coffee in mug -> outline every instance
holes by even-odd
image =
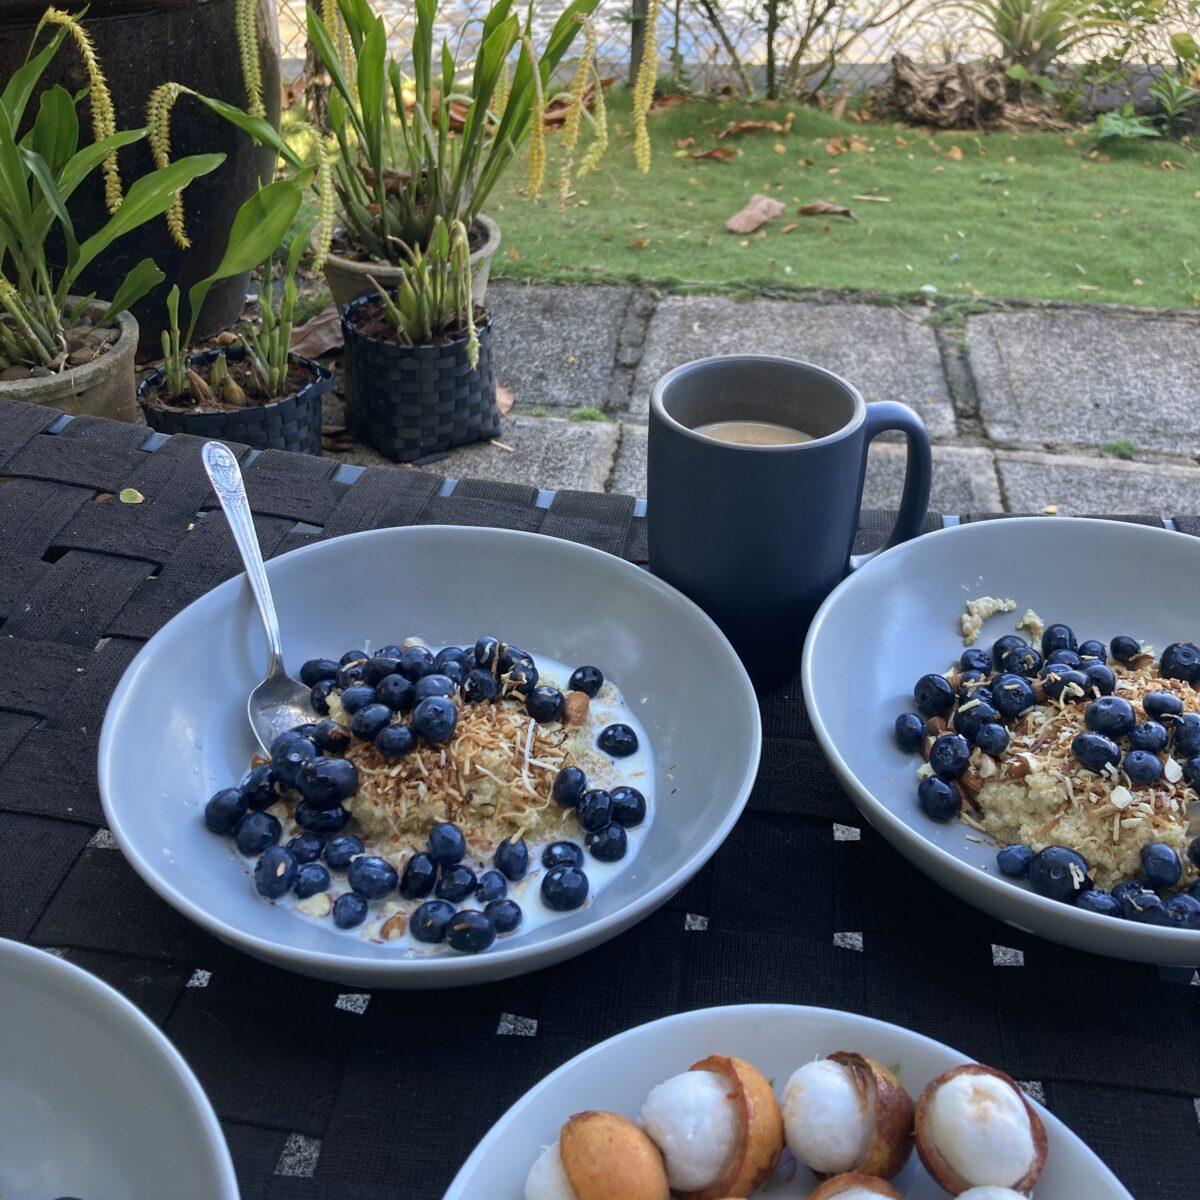
[[[812,440],[812,435],[789,426],[768,421],[727,420],[713,422],[695,427],[694,432],[720,441],[749,446],[793,445]]]

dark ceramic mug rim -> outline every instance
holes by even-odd
[[[655,382],[651,396],[651,411],[674,431],[703,444],[719,446],[732,452],[765,453],[790,453],[819,448],[852,434],[865,423],[866,403],[856,387],[841,376],[821,366],[785,356],[754,354],[710,356],[679,365],[663,375]],[[806,372],[821,375],[848,393],[853,405],[853,414],[848,422],[831,433],[805,442],[773,445],[750,445],[725,441],[702,434],[680,422],[668,412],[663,401],[663,393],[681,375],[719,363],[732,362],[782,364],[789,368],[799,368]]]

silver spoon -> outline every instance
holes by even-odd
[[[229,524],[263,623],[268,651],[267,675],[249,695],[248,716],[253,731],[265,753],[269,753],[271,744],[278,735],[311,720],[310,690],[287,674],[284,664],[278,620],[239,464],[231,451],[221,442],[209,441],[202,448],[202,462]]]

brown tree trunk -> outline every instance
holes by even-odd
[[[650,0],[633,0],[630,7],[631,21],[631,51],[629,75],[629,84],[631,88],[635,85],[638,71],[642,60],[645,41],[646,22]]]

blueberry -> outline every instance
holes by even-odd
[[[506,675],[512,685],[514,691],[523,696],[528,696],[535,688],[539,679],[539,673],[537,667],[530,661],[516,661]]]
[[[914,686],[913,693],[918,708],[924,716],[929,717],[948,714],[956,700],[954,690],[947,679],[941,675],[931,673],[921,677]]]
[[[510,673],[517,664],[522,663],[528,665],[533,665],[534,659],[527,652],[515,646],[504,644],[501,645],[497,662],[498,666],[498,673],[503,676]]]
[[[393,644],[387,644],[374,652],[376,657],[389,658],[399,660],[402,653],[402,649],[399,645]]]
[[[344,690],[341,695],[342,705],[346,712],[352,715],[365,708],[377,703],[377,694],[375,688],[363,684],[349,687]]]
[[[584,665],[575,669],[569,678],[568,685],[569,690],[582,692],[590,698],[594,698],[604,683],[604,675],[596,666]]]
[[[399,673],[386,676],[375,688],[375,699],[379,702],[387,705],[392,711],[406,713],[411,709],[414,701],[414,685]]]
[[[602,752],[618,758],[628,757],[636,752],[639,745],[637,735],[631,727],[623,723],[614,723],[602,730],[597,740],[597,745]]]
[[[542,724],[549,723],[560,719],[563,711],[564,699],[562,693],[555,687],[547,685],[540,685],[533,688],[526,699],[526,710],[531,718]]]
[[[960,673],[957,697],[958,703],[966,703],[973,699],[981,699],[991,703],[991,697],[990,676],[985,677],[981,673],[973,671]]]
[[[1173,729],[1174,748],[1178,755],[1189,757],[1200,754],[1200,714],[1188,711],[1175,719]]]
[[[957,710],[954,717],[954,729],[971,743],[976,741],[980,730],[990,723],[997,723],[1001,717],[991,703],[980,700],[972,700]]]
[[[375,737],[374,744],[383,756],[389,758],[397,758],[409,753],[416,747],[416,738],[409,726],[402,723],[386,725]]]
[[[345,691],[357,686],[365,686],[366,672],[365,659],[348,662],[340,667],[336,682],[338,687]]]
[[[1046,626],[1041,636],[1041,647],[1043,655],[1048,655],[1056,651],[1062,650],[1075,651],[1078,645],[1075,633],[1068,625],[1055,623]]]
[[[314,742],[315,736],[317,729],[317,724],[313,722],[306,722],[293,727],[290,732]]]
[[[959,667],[961,671],[977,671],[983,674],[990,674],[992,669],[992,660],[987,651],[977,647],[965,649],[959,658]]]
[[[1200,837],[1195,837],[1189,844],[1187,852],[1189,859],[1193,866],[1200,868]]]
[[[577,805],[587,786],[585,773],[577,766],[567,766],[558,771],[552,787],[552,796],[560,806],[572,808]]]
[[[518,928],[522,921],[523,915],[520,906],[513,900],[506,898],[490,901],[484,909],[484,913],[492,922],[497,932],[501,934],[509,933]]]
[[[1044,691],[1048,698],[1055,700],[1065,699],[1068,703],[1083,699],[1089,694],[1087,690],[1087,679],[1084,673],[1058,664],[1052,664],[1050,670],[1044,674]]]
[[[420,678],[413,686],[412,693],[414,704],[432,696],[452,696],[457,692],[457,687],[453,680],[441,673],[433,672]]]
[[[442,866],[435,887],[435,893],[437,897],[451,901],[460,902],[472,894],[476,886],[476,877],[473,871],[463,863]]]
[[[1135,786],[1146,786],[1158,780],[1162,772],[1161,763],[1157,755],[1145,750],[1135,749],[1126,753],[1122,761],[1122,767],[1131,784]]]
[[[1080,894],[1076,901],[1076,907],[1081,910],[1107,916],[1120,918],[1122,914],[1120,902],[1109,892],[1102,889],[1094,888]]]
[[[1062,649],[1045,656],[1045,664],[1043,668],[1043,675],[1045,671],[1045,666],[1057,665],[1075,668],[1080,668],[1082,664],[1081,656],[1073,650]]]
[[[935,775],[926,777],[920,780],[917,790],[918,803],[927,816],[938,821],[949,821],[958,815],[961,802],[960,795],[954,784]]]
[[[1169,925],[1187,929],[1200,929],[1200,900],[1186,894],[1179,894],[1170,897],[1165,903],[1165,910]]]
[[[612,821],[612,803],[610,794],[604,789],[593,789],[584,793],[579,802],[576,811],[580,824],[586,832],[597,832]]]
[[[1183,767],[1183,774],[1186,781],[1194,790],[1200,791],[1200,756],[1194,756],[1184,761]]]
[[[370,855],[359,855],[350,862],[347,872],[347,881],[354,892],[369,900],[381,898],[396,888],[398,881],[398,874],[394,866],[381,857]]]
[[[611,790],[610,795],[612,806],[612,821],[623,828],[631,828],[640,825],[645,818],[647,807],[645,797],[638,789],[623,785]]]
[[[1010,740],[1009,732],[1002,724],[990,723],[981,727],[975,739],[976,746],[984,753],[994,758],[1000,757],[1007,748]]]
[[[313,739],[318,749],[327,754],[340,754],[348,750],[351,743],[351,732],[348,727],[332,720],[327,720],[317,723]]]
[[[1136,720],[1131,704],[1120,696],[1102,696],[1090,702],[1084,712],[1084,721],[1089,730],[1114,739],[1126,736],[1136,726]]]
[[[301,801],[296,807],[293,814],[294,819],[301,828],[319,834],[331,834],[340,832],[349,822],[349,813],[339,805],[325,810],[316,809],[307,801]]]
[[[497,931],[490,918],[484,913],[474,910],[460,910],[450,920],[446,934],[446,942],[452,949],[462,953],[479,953],[488,949],[494,942]]]
[[[457,663],[469,670],[475,665],[473,657],[470,652],[460,647],[448,646],[437,652],[434,658],[434,666],[437,671],[442,671],[448,663]]]
[[[1013,649],[1019,649],[1027,645],[1024,639],[1014,634],[1010,634],[997,639],[993,644],[991,652],[992,660],[998,670],[1004,655]]]
[[[1132,878],[1120,882],[1111,889],[1114,897],[1121,903],[1126,895],[1133,895],[1148,889],[1144,880],[1140,878]]]
[[[557,841],[546,846],[542,854],[542,863],[545,868],[549,869],[564,865],[579,867],[585,859],[582,850],[576,843],[568,841]]]
[[[277,899],[290,890],[295,882],[299,866],[290,851],[283,847],[275,845],[267,848],[258,860],[254,869],[255,887],[259,894],[269,899]]]
[[[261,854],[267,847],[277,844],[282,834],[282,827],[278,819],[269,813],[250,811],[241,819],[234,830],[235,843],[240,853],[247,856]]]
[[[406,899],[422,899],[430,895],[436,883],[437,865],[427,853],[417,852],[410,857],[400,878],[399,887],[400,894]]]
[[[425,699],[415,706],[411,720],[413,731],[427,741],[434,744],[442,744],[450,740],[454,733],[457,722],[457,709],[453,701],[444,696],[433,696]]]
[[[1167,925],[1169,920],[1164,904],[1156,892],[1145,888],[1139,889],[1132,888],[1120,893],[1118,897],[1122,915],[1125,919],[1152,925]],[[1115,888],[1114,895],[1118,895]]]
[[[1104,663],[1107,658],[1107,649],[1102,641],[1092,639],[1080,643],[1078,650],[1079,657],[1084,660],[1097,660]]]
[[[339,660],[339,666],[345,666],[355,662],[364,661],[368,656],[365,650],[351,649],[342,654]]]
[[[498,846],[494,855],[494,865],[509,881],[516,882],[525,877],[529,866],[529,852],[525,839],[519,839],[515,842],[506,837]]]
[[[368,659],[364,665],[363,674],[364,682],[369,685],[376,686],[385,678],[399,671],[399,659],[377,655]]]
[[[245,797],[238,788],[225,788],[213,795],[205,806],[204,819],[207,828],[214,833],[225,835],[230,834],[246,815],[248,806]]]
[[[447,901],[434,899],[423,902],[413,913],[408,924],[409,931],[414,939],[424,943],[435,944],[444,941],[449,923],[456,913],[454,906]]]
[[[602,862],[615,862],[621,860],[627,852],[627,835],[624,828],[613,822],[597,831],[589,832],[585,838],[586,847],[592,856]]]
[[[297,862],[301,865],[316,861],[321,857],[325,846],[324,840],[316,834],[309,832],[303,832],[291,838],[287,844],[287,848],[291,851]]]
[[[1102,663],[1092,663],[1084,671],[1086,692],[1090,696],[1096,695],[1105,696],[1111,695],[1114,691],[1116,682],[1115,675],[1111,668]]]
[[[327,868],[319,862],[310,861],[299,866],[293,888],[295,895],[302,900],[319,893],[327,891],[331,884],[331,877]]]
[[[996,862],[1002,874],[1014,878],[1027,877],[1030,865],[1035,853],[1029,846],[1022,844],[1015,844],[1002,847],[997,853]]]
[[[332,917],[335,925],[339,928],[347,929],[357,927],[366,919],[368,912],[367,900],[353,892],[347,892],[338,896],[333,903],[332,910]]]
[[[463,688],[464,698],[468,703],[490,702],[495,699],[499,691],[499,686],[494,676],[488,671],[482,668],[476,668],[469,673]]]
[[[393,714],[391,709],[386,704],[371,703],[355,712],[351,721],[351,731],[355,737],[364,740],[373,740],[378,733],[390,723]]]
[[[445,663],[439,670],[442,675],[451,680],[457,690],[461,688],[465,683],[471,668],[458,661],[451,660]]]
[[[310,688],[322,681],[336,679],[340,664],[332,660],[319,658],[309,660],[302,664],[299,674],[300,681]]]
[[[494,672],[499,652],[499,642],[494,637],[484,636],[478,639],[474,647],[473,654],[475,666]]]
[[[1029,880],[1034,891],[1039,895],[1065,902],[1073,902],[1078,895],[1092,887],[1092,882],[1088,876],[1088,863],[1078,852],[1062,846],[1050,846],[1034,855],[1029,866]]]
[[[430,856],[437,863],[443,866],[455,864],[462,860],[466,852],[466,845],[464,835],[456,825],[447,822],[434,825],[429,833],[427,846]]]
[[[507,878],[498,870],[490,869],[482,872],[477,878],[475,892],[476,898],[482,905],[494,900],[507,896]]]
[[[334,689],[334,680],[321,680],[311,690],[309,699],[310,705],[316,713],[323,716],[329,714],[328,697]]]
[[[337,870],[345,870],[353,859],[364,853],[364,846],[361,840],[353,835],[343,835],[332,838],[325,848],[324,855],[325,861],[330,868]]]
[[[1150,888],[1172,888],[1178,884],[1182,876],[1182,866],[1178,853],[1165,843],[1151,841],[1142,846],[1140,852],[1140,863],[1146,883]]]
[[[589,887],[587,875],[579,867],[562,865],[551,868],[542,879],[541,888],[542,899],[547,906],[556,911],[569,911],[581,907],[586,899]]]
[[[1109,648],[1112,657],[1122,664],[1128,665],[1132,659],[1141,653],[1141,642],[1127,635],[1119,635],[1111,640]]]
[[[326,810],[336,806],[357,793],[359,779],[357,767],[348,759],[336,757],[319,757],[305,762],[301,768],[297,783],[300,792],[313,808]]]
[[[1172,692],[1161,690],[1147,693],[1142,700],[1142,705],[1148,717],[1159,719],[1165,716],[1170,717],[1176,717],[1183,713],[1183,701]]]
[[[929,754],[929,764],[938,775],[951,780],[959,778],[967,769],[971,752],[969,744],[965,738],[957,734],[943,734],[934,741]]]
[[[1200,648],[1190,641],[1168,645],[1162,653],[1159,666],[1159,673],[1163,678],[1178,679],[1194,684],[1200,681]]]
[[[1114,741],[1098,733],[1080,733],[1072,740],[1072,753],[1082,766],[1097,773],[1102,772],[1106,765],[1116,766],[1120,759],[1120,750]]]
[[[428,649],[422,646],[411,646],[403,649],[399,658],[399,672],[413,683],[419,679],[435,671],[434,657]]]
[[[1169,739],[1169,735],[1165,727],[1156,721],[1148,720],[1135,726],[1128,736],[1132,749],[1146,751],[1156,755],[1166,749]]]
[[[275,739],[271,747],[271,767],[277,781],[282,787],[291,788],[295,786],[299,769],[304,762],[315,757],[317,752],[314,744],[307,739],[291,733],[286,733]]]
[[[1014,720],[1022,713],[1036,704],[1036,698],[1029,682],[1021,676],[1010,674],[1002,674],[992,681],[993,704],[1005,720]]]
[[[1042,656],[1037,650],[1029,646],[1012,647],[1004,653],[999,666],[1003,672],[1029,677],[1035,676],[1043,664]]]

